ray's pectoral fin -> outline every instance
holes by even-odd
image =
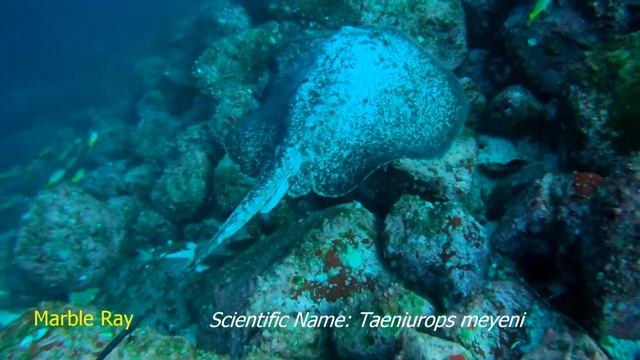
[[[280,166],[274,168],[263,175],[257,186],[250,190],[249,192],[224,223],[212,239],[199,251],[194,260],[194,264],[197,266],[201,264],[203,260],[213,255],[219,254],[223,255],[228,252],[228,245],[232,236],[237,232],[258,213],[267,213],[275,207],[286,194],[289,187],[289,179],[298,171],[300,164],[300,156],[296,154],[292,156],[284,156],[280,162]]]

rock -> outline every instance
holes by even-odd
[[[610,122],[610,112],[606,109],[610,103],[610,93],[600,93],[595,88],[585,89],[578,87],[571,87],[568,99],[569,105],[572,109],[575,119],[575,128],[582,138],[582,149],[577,152],[576,161],[587,169],[607,174],[621,162],[618,159],[612,137],[613,133],[611,128],[606,125]]]
[[[616,34],[628,32],[630,23],[632,19],[632,13],[630,10],[631,3],[626,1],[608,0],[603,1],[599,1],[588,4],[593,15],[596,19],[595,23],[601,28],[605,29],[609,32]]]
[[[323,220],[311,229],[302,240],[301,246],[294,250],[291,254],[265,274],[257,279],[256,291],[252,297],[248,313],[255,313],[272,309],[280,309],[284,313],[293,315],[299,312],[307,312],[320,315],[337,314],[353,299],[373,296],[374,291],[389,280],[376,254],[375,245],[377,237],[374,226],[374,217],[357,203],[334,207],[324,211],[322,216]]]
[[[594,340],[585,334],[572,334],[568,332],[559,332],[553,329],[549,329],[545,333],[543,341],[540,345],[533,350],[525,354],[522,358],[524,360],[542,360],[564,358],[568,356],[571,358],[582,359],[605,360],[609,358],[600,348]],[[613,358],[618,360],[618,357]]]
[[[453,200],[459,200],[464,198],[470,190],[477,153],[477,143],[473,137],[461,137],[455,141],[447,152],[442,158],[435,160],[422,160],[404,159],[394,162],[391,166],[403,176],[404,181],[395,180],[392,185],[407,189],[420,189],[419,194],[429,194],[430,198]],[[402,186],[403,182],[407,186]]]
[[[127,337],[121,343],[106,359],[113,360],[159,359],[211,360],[229,360],[228,356],[223,356],[212,353],[199,350],[185,339],[181,337],[163,335],[150,328],[138,328]]]
[[[413,194],[435,201],[441,200],[462,201],[468,200],[472,187],[477,150],[477,143],[472,137],[463,135],[454,141],[451,147],[442,158],[435,160],[427,160],[405,159],[395,161],[383,168],[374,172],[356,189],[357,199],[364,202],[368,208],[373,209],[378,214],[386,214],[393,203],[404,194]]]
[[[216,214],[222,218],[226,218],[238,205],[245,196],[256,184],[256,180],[242,173],[240,167],[231,160],[229,156],[225,156],[218,164],[215,168],[213,178],[214,194],[216,205]]]
[[[469,114],[464,126],[474,129],[478,129],[478,125],[485,115],[487,107],[487,102],[484,94],[480,90],[478,85],[469,77],[465,77],[460,80],[469,101]]]
[[[131,242],[134,244],[136,249],[140,249],[154,245],[171,243],[178,240],[178,234],[176,226],[150,207],[142,205],[135,216],[132,223],[131,230]]]
[[[219,101],[212,126],[213,133],[220,138],[224,138],[232,127],[240,120],[258,107],[258,98],[262,93],[269,79],[268,65],[274,60],[276,55],[292,30],[286,25],[270,22],[257,27],[249,29],[218,40],[205,51],[197,60],[194,66],[193,74],[197,80],[201,91]]]
[[[632,342],[640,340],[640,330],[635,320],[640,314],[640,302],[637,297],[640,278],[637,225],[636,211],[637,207],[638,166],[632,161],[627,165],[627,169],[617,174],[615,178],[604,178],[594,173],[575,173],[571,175],[547,175],[526,190],[521,197],[513,202],[491,239],[494,248],[518,262],[524,274],[536,274],[536,267],[544,267],[544,273],[558,274],[550,279],[546,278],[536,280],[543,285],[542,292],[548,293],[549,282],[564,289],[587,288],[576,293],[560,294],[565,297],[585,297],[583,290],[587,293],[585,306],[591,315],[588,324],[599,336],[604,346],[611,354],[621,352],[627,354],[628,340]]]
[[[514,144],[514,143],[507,139],[499,137],[487,136],[480,136],[478,140],[479,148],[477,160],[477,164],[479,165],[495,163],[500,163],[505,164],[515,160],[523,159],[523,157]]]
[[[359,3],[349,0],[326,1],[322,0],[302,0],[298,1],[286,0],[277,0],[272,2],[269,8],[269,12],[275,19],[296,21],[306,27],[313,28],[320,27],[333,28],[335,29],[347,24],[353,24],[357,22],[359,18]]]
[[[636,151],[640,148],[635,140],[640,134],[640,128],[634,119],[640,107],[636,100],[640,92],[640,83],[636,75],[640,70],[640,31],[622,36],[614,36],[583,53],[581,64],[574,77],[579,84],[572,87],[568,101],[575,115],[575,127],[583,138],[582,149],[579,159],[585,168],[593,171],[610,170],[614,168],[613,164],[621,165],[616,153],[623,152]]]
[[[511,12],[503,27],[503,31],[506,41],[505,46],[512,59],[519,64],[520,69],[531,83],[535,85],[538,91],[561,97],[570,82],[571,72],[578,67],[583,49],[593,46],[600,40],[600,36],[593,24],[574,8],[571,2],[563,2],[559,4],[554,4],[545,12],[529,25],[529,8],[524,6],[517,6]]]
[[[472,48],[469,51],[464,63],[456,69],[456,74],[461,78],[467,77],[473,80],[480,92],[488,99],[493,98],[502,89],[514,83],[514,71],[513,64],[507,56],[501,51],[490,50],[483,48]]]
[[[179,248],[164,246],[157,246],[155,251],[144,250],[140,251],[137,257],[130,257],[126,263],[115,269],[105,281],[93,303],[97,306],[117,312],[132,314],[144,321],[140,324],[171,334],[178,334],[195,342],[195,324],[198,320],[193,315],[189,307],[189,299],[185,297],[185,292],[189,285],[195,284],[194,274],[184,272],[188,262],[188,258],[159,258],[166,255],[177,253],[186,247]]]
[[[356,202],[330,208],[312,215],[304,222],[290,221],[288,227],[284,226],[217,271],[207,276],[207,285],[202,286],[210,294],[199,296],[202,318],[209,318],[214,312],[258,314],[277,310],[294,318],[298,312],[316,315],[336,315],[352,301],[369,297],[388,283],[388,276],[378,259],[375,248],[377,237],[373,215]],[[202,323],[198,341],[205,347],[236,356],[249,350],[244,347],[251,336],[251,343],[262,351],[280,357],[303,357],[312,353],[314,358],[322,356],[317,347],[328,336],[327,329],[315,328],[271,331],[259,329],[257,333],[248,329],[210,329],[207,323]],[[291,336],[300,340],[302,345],[293,346]]]
[[[348,25],[358,25],[395,28],[410,36],[442,62],[449,69],[455,68],[462,63],[466,55],[467,50],[465,20],[461,0],[394,0],[390,1],[370,0],[359,1],[347,0],[328,1],[320,0],[277,0],[271,7],[271,12],[276,19],[284,19],[297,21],[306,27],[313,28],[319,27],[333,29]]]
[[[485,47],[491,44],[496,39],[493,35],[498,33],[500,23],[496,20],[503,16],[503,10],[500,1],[492,0],[461,0],[464,8],[467,30],[467,35],[469,43]]]
[[[586,220],[592,213],[588,200],[605,184],[605,180],[597,174],[591,173],[576,173],[572,176],[547,174],[524,190],[521,195],[512,202],[491,239],[492,246],[498,251],[508,256],[518,259],[529,258],[538,256],[547,258],[559,255],[556,242],[558,237],[563,237],[567,241],[563,247],[570,248],[569,244],[576,244],[575,234],[581,233],[582,221]]]
[[[80,326],[46,326],[42,324],[34,326],[36,309],[42,313],[45,309],[50,313],[66,314],[68,310],[76,314],[81,310],[85,313],[93,313],[95,318],[99,319],[100,313],[94,309],[82,308],[66,304],[54,302],[43,302],[36,307],[26,311],[18,318],[0,331],[0,357],[7,359],[72,359],[95,358],[100,352],[124,327]]]
[[[115,113],[106,113],[96,112],[89,115],[92,121],[92,130],[98,134],[98,139],[94,146],[90,147],[86,155],[87,159],[99,164],[126,158],[129,154],[132,142],[132,138],[130,138],[131,130],[131,125],[126,122],[126,114],[123,110]]]
[[[221,224],[219,221],[213,218],[207,218],[198,223],[194,223],[186,224],[183,229],[183,241],[188,242],[197,243],[201,243],[206,242],[211,240],[212,235],[216,233],[219,228]]]
[[[76,187],[66,186],[59,186],[53,189],[41,192],[34,201],[29,211],[22,220],[14,253],[14,262],[25,277],[32,281],[40,288],[58,291],[71,291],[97,285],[102,281],[110,267],[117,263],[119,257],[117,252],[125,237],[125,225],[122,217],[97,200]]]
[[[537,99],[525,88],[519,85],[513,85],[504,89],[491,101],[490,108],[490,115],[488,121],[482,124],[482,128],[489,132],[509,137],[535,134],[544,122],[544,105]]]
[[[133,150],[134,154],[145,162],[155,166],[165,164],[167,160],[172,158],[173,148],[172,144],[175,137],[179,130],[179,124],[178,120],[165,112],[155,109],[153,106],[145,103],[143,98],[138,105],[137,113],[140,119],[132,136],[136,140],[133,145]]]
[[[529,186],[554,169],[548,163],[540,162],[529,163],[523,160],[513,160],[505,164],[493,163],[482,164],[479,168],[481,172],[489,177],[499,177],[491,180],[488,188],[485,180],[481,185],[483,188],[486,207],[484,213],[489,220],[496,220],[502,217],[505,213],[505,209],[510,202]]]
[[[95,323],[99,323],[100,311],[94,308],[81,307],[55,302],[43,302],[37,307],[28,310],[19,318],[0,331],[0,357],[8,359],[86,359],[95,358],[125,327],[97,326],[48,326],[42,325],[34,326],[36,309],[41,312],[46,310],[51,314],[65,314],[69,311],[77,315],[81,310],[84,314],[93,314]],[[135,330],[130,334],[108,355],[107,359],[114,360],[132,360],[145,358],[164,359],[221,360],[226,357],[198,350],[183,338],[164,336],[149,328],[140,328]]]
[[[548,173],[557,169],[558,160],[557,155],[537,144],[530,143],[526,138],[515,142],[510,141],[504,138],[485,135],[479,137],[479,150],[477,162],[477,171],[473,188],[480,192],[480,196],[484,201],[482,213],[490,220],[495,220],[500,218],[504,215],[507,204],[528,186]]]
[[[349,327],[335,328],[332,333],[334,343],[338,353],[342,358],[355,359],[390,359],[396,354],[396,344],[400,338],[404,338],[404,326],[379,327],[361,326],[363,319],[362,312],[371,312],[375,315],[386,316],[403,316],[407,314],[415,316],[426,315],[435,315],[436,309],[425,299],[405,288],[401,285],[394,282],[389,287],[380,290],[380,293],[350,305],[345,312],[352,320]]]
[[[88,172],[81,184],[83,189],[92,195],[103,200],[119,195],[119,184],[127,171],[126,166],[126,161],[122,160],[115,162],[109,162],[99,167]]]
[[[461,0],[396,0],[390,1],[366,0],[361,3],[360,21],[362,25],[370,25],[396,28],[409,35],[450,69],[456,68],[464,61],[467,51],[466,32],[464,12]]]
[[[402,332],[401,343],[401,347],[399,359],[432,360],[439,360],[443,359],[454,360],[472,359],[473,355],[460,344],[416,331],[412,329],[407,329]]]
[[[248,358],[255,358],[262,359],[275,357],[277,359],[317,359],[319,360],[327,358],[327,350],[330,346],[328,342],[329,337],[327,332],[321,329],[313,328],[308,329],[306,328],[295,327],[291,326],[280,328],[276,327],[266,329],[260,332],[259,336],[251,341],[251,345],[248,349]],[[257,356],[261,353],[263,357]]]
[[[539,255],[550,256],[551,248],[550,242],[545,240],[546,236],[552,230],[555,219],[554,215],[558,207],[556,193],[565,187],[565,179],[548,174],[530,187],[520,196],[518,201],[513,201],[492,237],[491,241],[494,248],[501,253],[520,259],[527,256]]]
[[[640,185],[640,163],[637,157],[628,164],[626,169],[617,174],[614,179],[601,179],[584,177],[577,191],[585,197],[594,199],[588,215],[570,224],[574,230],[571,234],[575,237],[574,242],[579,244],[585,280],[591,311],[596,314],[593,319],[595,326],[603,341],[607,341],[607,348],[616,352],[628,345],[618,340],[630,340],[636,342],[636,350],[640,349],[640,327],[636,320],[640,315],[640,242],[638,210],[640,206],[640,198],[637,190]],[[599,186],[605,189],[596,192]]]
[[[456,325],[450,328],[442,329],[444,337],[455,341],[470,351],[475,359],[494,359],[519,358],[526,353],[540,345],[549,331],[554,331],[559,334],[570,332],[569,327],[560,315],[551,311],[547,307],[536,301],[531,293],[524,287],[515,282],[506,281],[487,282],[483,288],[457,307],[455,311],[448,315],[456,315]],[[518,316],[510,319],[511,325],[506,327],[495,326],[491,331],[488,327],[479,327],[477,322],[472,326],[462,324],[465,315],[480,317],[484,315],[497,316]],[[524,322],[517,324],[515,320]]]
[[[193,16],[182,23],[182,28],[177,29],[173,41],[179,47],[187,54],[195,54],[195,56],[205,48],[222,37],[236,34],[251,27],[251,19],[243,7],[238,2],[230,0],[218,0],[214,1],[207,1],[202,3],[201,9],[193,12]]]
[[[612,336],[608,336],[600,339],[600,345],[605,349],[612,359],[629,359],[637,357],[640,352],[640,342],[636,339],[630,340],[632,339],[617,338]]]
[[[428,293],[448,308],[467,296],[483,282],[487,268],[489,252],[488,241],[483,227],[458,204],[453,202],[441,203],[431,203],[414,196],[404,195],[394,206],[385,220],[385,232],[388,238],[385,248],[385,255],[390,261],[391,267],[396,270],[401,277],[413,284],[417,284],[421,290]]]
[[[142,164],[129,169],[120,180],[118,186],[118,190],[122,193],[130,194],[142,199],[148,198],[156,178],[156,170],[151,164]]]
[[[176,141],[176,149],[179,154],[187,153],[193,150],[197,150],[203,152],[210,158],[212,163],[216,163],[223,157],[224,151],[221,145],[217,140],[214,135],[209,122],[204,122],[188,127],[178,135]]]
[[[176,221],[182,221],[190,219],[201,207],[205,202],[209,188],[212,167],[210,162],[205,153],[197,150],[194,150],[183,154],[175,161],[169,164],[162,175],[155,184],[151,195],[151,199],[154,205],[171,220]]]

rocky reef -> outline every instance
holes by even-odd
[[[87,121],[81,128],[67,127],[30,162],[0,172],[0,358],[12,359],[94,358],[107,349],[109,359],[640,359],[640,107],[640,7],[636,1],[607,0],[587,2],[569,0],[510,2],[487,0],[274,0],[270,1],[202,0],[202,8],[180,24],[167,50],[135,62],[136,90],[120,102],[71,114]],[[390,118],[407,130],[443,107],[427,107],[443,99],[426,90],[433,78],[392,79],[411,86],[417,107],[396,112],[373,105],[374,99],[341,96],[338,61],[363,80],[382,75],[350,69],[356,55],[347,49],[371,50],[371,69],[386,69],[383,49],[397,48],[398,44],[430,54],[428,64],[455,82],[455,99],[469,111],[463,128],[449,131],[434,121],[410,134],[448,134],[427,139],[448,142],[444,153],[412,151],[411,156],[389,157],[385,153],[426,139],[377,134],[394,140],[381,144],[345,133],[342,119],[361,115],[363,127],[374,119],[381,130]],[[206,252],[207,246],[248,193],[265,184],[265,175],[297,140],[304,140],[305,152],[332,164],[301,163],[282,192],[279,186],[266,193],[262,210],[240,229],[224,252]],[[121,328],[33,326],[35,310],[99,312],[102,308],[134,315],[138,321],[130,332]],[[286,327],[211,327],[212,317],[218,312],[228,315],[274,314],[292,319]],[[374,172],[360,176],[353,191],[310,191],[316,174],[335,179],[363,166],[364,160],[375,162]],[[412,315],[451,320],[451,326],[367,326],[366,313],[392,318]],[[466,315],[522,316],[524,326],[485,327],[461,323]],[[298,316],[321,319],[346,318],[352,326],[293,326]],[[400,74],[422,75],[425,67],[408,57]],[[347,47],[335,33],[357,33],[357,44]],[[332,141],[358,145],[358,153],[328,146]],[[385,85],[380,98],[407,89]],[[277,142],[293,127],[297,137]],[[339,57],[326,51],[333,46],[342,49]],[[358,81],[364,93],[372,82]],[[344,117],[334,112],[351,108]]]

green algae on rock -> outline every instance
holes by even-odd
[[[601,105],[609,110],[605,133],[607,137],[611,139],[617,148],[624,151],[636,151],[640,149],[637,140],[640,135],[640,127],[637,121],[637,117],[640,112],[640,104],[637,100],[640,96],[640,79],[638,75],[640,71],[640,31],[630,34],[614,37],[610,40],[586,52],[584,61],[587,71],[578,75],[588,88],[596,89],[602,98]]]
[[[344,27],[334,35],[318,42],[315,59],[305,72],[305,77],[292,96],[287,113],[276,126],[281,134],[274,144],[265,145],[247,143],[246,146],[277,150],[270,155],[256,186],[233,212],[212,240],[200,254],[200,260],[210,254],[224,249],[228,239],[241,228],[258,212],[268,213],[287,193],[294,196],[302,196],[312,191],[322,196],[335,197],[349,193],[373,171],[391,161],[403,158],[436,158],[445,153],[459,132],[467,116],[467,102],[465,94],[458,80],[436,60],[411,40],[397,32]],[[251,117],[254,122],[278,122],[278,119]],[[241,153],[230,153],[231,157],[244,157]]]
[[[45,309],[52,313],[81,312],[96,316],[101,312],[95,309],[54,302],[43,302],[37,308],[29,309],[19,318],[0,331],[0,357],[7,359],[25,360],[30,359],[44,360],[53,359],[95,359],[118,334],[123,328],[104,326],[100,326],[97,321],[94,326],[34,326],[35,316],[35,310],[41,310]],[[165,359],[217,360],[228,359],[228,357],[198,350],[184,338],[178,337],[165,336],[147,328],[140,328],[132,332],[106,359],[111,360]]]

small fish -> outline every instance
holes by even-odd
[[[529,16],[529,20],[527,24],[529,27],[531,24],[541,13],[546,11],[550,5],[552,1],[553,0],[537,0],[533,9],[530,13]]]
[[[87,141],[87,143],[90,149],[93,149],[95,146],[99,138],[99,136],[98,132],[94,131],[91,131],[89,137]]]
[[[50,177],[48,181],[47,186],[51,186],[54,185],[64,178],[64,177],[66,173],[66,169],[58,169],[60,170],[56,170]]]
[[[85,170],[83,169],[78,169],[72,178],[71,181],[73,184],[77,184],[82,181],[86,174]]]

